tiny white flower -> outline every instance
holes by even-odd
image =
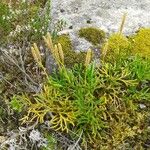
[[[10,37],[14,36],[14,32],[12,30],[9,34]]]
[[[21,26],[19,25],[17,25],[15,30],[16,32],[20,32],[21,30]]]

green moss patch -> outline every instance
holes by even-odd
[[[70,67],[77,63],[84,63],[86,54],[86,52],[82,52],[76,53],[73,49],[71,41],[69,36],[67,35],[60,35],[62,36],[58,36],[55,41],[54,43],[59,43],[63,46],[62,47],[64,53],[65,61],[65,65],[69,67]]]
[[[138,33],[133,37],[133,44],[132,53],[134,54],[138,54],[144,57],[150,57],[150,28],[143,28],[141,29],[140,29]]]
[[[79,33],[79,37],[84,38],[88,41],[92,43],[93,45],[97,45],[102,43],[104,41],[105,37],[105,32],[104,31],[97,28],[89,27],[87,28],[82,28],[80,29],[78,35]]]
[[[124,57],[128,55],[131,49],[131,44],[129,40],[124,35],[117,33],[116,34],[112,34],[108,40],[108,42],[104,44],[104,46],[102,47],[106,46],[107,43],[108,45],[107,49],[105,49],[103,48],[103,53],[106,53],[106,58],[112,61],[117,59],[120,58]],[[107,52],[104,52],[105,51]]]

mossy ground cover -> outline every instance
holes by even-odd
[[[104,31],[97,28],[92,27],[89,27],[85,28],[81,28],[78,33],[79,35],[79,37],[84,38],[88,41],[92,43],[94,45],[98,45],[102,43],[103,41],[104,43],[105,36],[105,32]]]
[[[129,38],[121,33],[116,33],[111,35],[106,39],[102,30],[92,28],[82,37],[91,41],[95,45],[100,45],[101,51],[99,66],[93,60],[92,50],[82,53],[78,53],[74,52],[70,39],[68,35],[64,35],[52,37],[48,33],[42,41],[42,34],[33,40],[30,36],[26,43],[31,42],[43,43],[43,47],[51,53],[58,67],[56,71],[48,75],[45,65],[45,57],[42,50],[34,43],[31,49],[27,51],[30,59],[25,60],[25,49],[26,45],[20,45],[19,55],[12,53],[7,53],[1,48],[0,85],[0,116],[0,137],[5,139],[6,142],[0,142],[1,149],[7,149],[13,146],[17,149],[20,148],[46,150],[52,149],[55,150],[73,149],[94,150],[106,150],[113,149],[117,150],[128,149],[139,149],[146,150],[150,148],[150,60],[149,56],[150,50],[150,42],[149,28],[143,28]],[[18,130],[12,137],[6,134],[9,131],[14,131]],[[39,3],[32,5],[35,7],[29,8],[36,10]],[[42,8],[46,2],[41,1],[40,6]],[[3,26],[1,31],[5,32],[7,26]],[[21,42],[16,38],[14,44]],[[8,14],[4,8],[2,12]],[[91,29],[95,35],[91,36]],[[7,3],[0,3],[4,5],[7,7]],[[6,39],[8,33],[3,35]],[[13,28],[12,23],[8,26]],[[23,33],[21,37],[25,37]]]

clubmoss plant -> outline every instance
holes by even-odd
[[[50,132],[54,133],[54,135],[46,136],[48,139],[47,147],[43,147],[43,149],[60,149],[56,147],[61,143],[62,149],[70,149],[70,143],[73,144],[74,149],[92,149],[97,150],[102,149],[106,150],[113,149],[145,149],[149,148],[149,114],[150,90],[149,86],[150,82],[150,62],[149,58],[144,58],[147,53],[144,50],[149,50],[149,44],[147,35],[143,28],[133,37],[133,41],[131,43],[128,38],[124,36],[122,32],[126,16],[124,15],[119,31],[115,34],[111,35],[107,42],[103,46],[103,58],[99,66],[92,62],[92,52],[90,49],[85,53],[74,53],[71,41],[68,35],[62,35],[53,39],[49,33],[43,37],[45,43],[59,67],[57,71],[50,75],[47,74],[40,51],[40,50],[35,42],[31,48],[32,55],[37,65],[38,65],[37,70],[45,74],[43,81],[39,89],[31,92],[21,88],[17,91],[12,91],[12,87],[16,88],[17,82],[14,80],[17,78],[12,78],[6,83],[9,85],[4,88],[3,84],[0,85],[1,89],[0,99],[3,99],[2,94],[8,97],[12,109],[24,115],[20,121],[27,126],[36,122],[34,129],[36,125],[41,129],[47,125]],[[134,56],[129,55],[131,50],[133,51],[135,46],[140,43],[138,36],[143,40],[142,45],[138,51],[131,54],[137,54]],[[144,46],[147,47],[143,49],[144,55],[140,55],[140,51]],[[10,88],[11,92],[3,92],[7,87]],[[37,146],[36,136],[34,136],[34,146]],[[22,81],[28,82],[30,76],[24,76],[29,77]],[[4,71],[2,69],[0,76],[2,79]],[[64,141],[68,144],[65,148],[63,147]],[[145,105],[144,109],[139,106],[143,104]],[[8,95],[14,95],[10,100]],[[76,148],[78,144],[83,148]],[[1,115],[5,109],[0,110]],[[17,136],[15,144],[19,141]],[[30,149],[32,145],[31,145],[25,149]],[[69,144],[66,142],[69,137]],[[96,41],[95,45],[100,44]],[[27,69],[24,68],[25,74]],[[145,35],[146,39],[142,36]],[[7,117],[3,116],[2,119]],[[66,136],[67,138],[61,139]],[[29,135],[26,134],[25,137]]]
[[[85,61],[85,66],[87,67],[90,63],[92,59],[92,50],[90,48],[87,52],[86,58]]]
[[[76,64],[72,69],[69,69],[61,66],[57,73],[55,73],[47,78],[43,84],[43,88],[40,92],[33,95],[25,94],[19,98],[28,106],[26,115],[20,120],[24,123],[32,123],[36,121],[40,123],[49,122],[50,128],[57,132],[68,134],[71,137],[73,133],[78,134],[83,133],[82,137],[82,141],[87,141],[88,147],[93,148],[105,148],[109,149],[120,146],[127,138],[134,138],[137,134],[137,130],[140,130],[141,122],[143,119],[142,114],[136,113],[137,107],[136,100],[143,100],[142,94],[146,94],[144,97],[145,102],[149,100],[149,94],[144,91],[136,92],[133,90],[137,90],[137,86],[140,81],[136,80],[136,75],[133,74],[133,69],[129,67],[130,61],[125,59],[123,62],[118,65],[114,62],[102,62],[100,67],[96,69],[96,65],[93,63],[88,63],[86,67],[80,64]],[[90,49],[87,54],[85,63],[89,60]],[[83,148],[87,147],[83,142]]]
[[[125,13],[122,18],[122,21],[119,29],[119,33],[122,34],[123,32],[123,30],[125,23],[127,15],[126,13]]]
[[[25,102],[28,103],[28,113],[25,117],[21,119],[24,122],[22,123],[28,122],[32,123],[35,119],[36,120],[41,123],[43,123],[45,119],[46,115],[50,118],[49,123],[51,124],[51,128],[57,131],[58,130],[65,131],[63,132],[68,132],[70,124],[74,126],[75,115],[75,111],[73,105],[69,99],[70,96],[63,93],[59,90],[59,84],[55,85],[57,84],[54,82],[50,82],[52,81],[50,77],[48,81],[44,86],[42,91],[38,94],[33,97],[35,101],[34,103],[27,95],[24,99]],[[58,88],[53,88],[56,87]]]
[[[128,64],[128,67],[130,67],[131,72],[132,70],[133,78],[135,78],[140,81],[146,81],[150,80],[150,58],[143,58],[140,56],[137,55],[135,56],[131,59],[130,60]]]
[[[104,31],[97,28],[89,27],[85,28],[82,28],[80,29],[78,35],[79,33],[79,37],[84,38],[88,41],[92,43],[93,45],[97,45],[103,43],[105,38],[105,32]]]
[[[52,39],[50,33],[46,33],[48,34],[45,36],[43,36],[43,38],[46,44],[54,58],[59,67],[64,66],[64,55],[62,45],[60,43],[53,45]]]

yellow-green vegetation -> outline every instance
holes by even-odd
[[[108,39],[108,40],[103,46],[102,51],[102,55],[105,60],[114,61],[117,59],[121,59],[119,58],[125,57],[129,55],[131,50],[131,44],[129,40],[122,34],[118,33],[114,34],[112,34]]]
[[[88,41],[92,43],[93,45],[97,45],[103,43],[105,38],[105,32],[103,30],[96,28],[90,27],[86,27],[88,28],[82,28],[80,29],[78,35],[79,33],[79,37],[84,38]]]
[[[73,105],[68,99],[69,99],[69,94],[68,96],[63,94],[62,92],[59,92],[59,90],[53,88],[53,84],[51,83],[51,79],[49,79],[47,83],[44,86],[43,90],[38,94],[34,96],[35,103],[31,101],[29,97],[25,96],[23,100],[26,105],[27,103],[29,108],[28,111],[28,115],[21,119],[24,122],[28,121],[31,123],[36,119],[39,123],[43,123],[44,121],[44,117],[49,114],[51,118],[50,123],[52,125],[51,127],[57,131],[58,130],[67,131],[68,133],[69,125],[73,125],[74,127],[75,111]],[[60,85],[55,85],[56,87]],[[20,98],[22,98],[21,96]]]
[[[62,36],[58,36],[54,41],[54,43],[59,43],[63,46],[62,47],[64,53],[65,63],[66,66],[70,67],[77,63],[84,63],[85,58],[86,54],[85,52],[81,52],[77,53],[73,50],[73,47],[69,36],[67,35],[60,35]]]
[[[64,54],[62,49],[62,45],[59,43],[54,45],[52,41],[52,37],[51,37],[50,33],[49,34],[48,32],[46,36],[43,36],[43,38],[52,55],[59,66],[60,68],[61,65],[64,66]]]
[[[144,129],[140,128],[144,121],[145,117],[144,112],[139,112],[137,102],[137,97],[139,102],[144,100],[148,102],[150,97],[149,92],[148,85],[144,86],[145,91],[140,89],[135,91],[136,87],[142,86],[140,82],[136,80],[136,73],[135,76],[132,72],[132,67],[130,68],[130,63],[134,63],[134,60],[124,60],[121,64],[117,65],[114,63],[102,63],[102,66],[100,68],[96,68],[94,64],[89,65],[86,68],[81,65],[75,65],[70,71],[66,68],[60,68],[59,72],[53,76],[50,76],[45,82],[42,89],[38,94],[32,95],[32,98],[28,95],[19,96],[17,99],[27,105],[27,115],[21,119],[24,123],[31,123],[36,120],[40,123],[44,123],[45,120],[49,121],[50,127],[53,130],[69,134],[69,135],[74,136],[73,132],[74,133],[80,135],[82,132],[82,146],[84,150],[87,144],[90,148],[101,149],[105,148],[109,149],[116,148],[123,144],[124,140],[132,139],[143,132]],[[145,95],[143,98],[143,94]]]
[[[138,54],[144,57],[150,57],[150,28],[142,28],[142,30],[141,28],[133,38],[133,44],[132,53],[135,54],[133,55]]]
[[[7,5],[1,2],[0,3],[0,35],[6,36],[11,30],[11,25],[9,21],[4,19],[4,16],[9,15],[9,9]]]
[[[90,63],[91,59],[91,50],[88,50],[85,60],[85,65],[81,64],[76,64],[70,70],[62,64],[59,68],[57,72],[52,75],[47,77],[44,82],[41,91],[35,94],[26,93],[22,93],[22,95],[17,95],[12,98],[11,106],[14,110],[19,111],[23,108],[23,103],[27,110],[26,115],[21,119],[22,123],[32,123],[36,121],[39,123],[49,122],[50,128],[56,132],[61,132],[75,138],[75,135],[82,135],[81,142],[81,146],[84,150],[88,146],[89,149],[117,149],[125,146],[125,142],[130,143],[131,139],[133,140],[139,136],[141,142],[139,145],[135,143],[129,147],[133,149],[137,147],[141,148],[144,143],[142,135],[148,135],[147,124],[145,126],[145,121],[147,118],[148,112],[140,111],[139,104],[143,102],[148,107],[147,103],[149,102],[150,96],[149,82],[150,80],[149,72],[150,68],[150,59],[145,59],[139,56],[131,57],[123,57],[121,62],[117,63],[118,60],[110,62],[101,61],[101,66],[96,67],[95,63]],[[54,57],[55,57],[61,60],[57,62],[62,62],[62,57],[58,57],[63,47],[56,49],[56,45],[53,44],[49,33],[44,38],[44,39],[48,47],[51,51]],[[38,49],[35,44],[32,48],[32,53],[34,58],[38,64],[41,64],[41,57]],[[126,49],[126,44],[122,47]],[[143,138],[147,140],[148,136]]]
[[[102,52],[103,60],[100,60],[100,66],[90,60],[92,60],[92,50],[88,49],[87,53],[83,52],[77,53],[74,51],[69,35],[56,36],[58,29],[53,34],[53,38],[49,33],[43,37],[45,44],[49,49],[38,48],[38,44],[34,43],[30,52],[26,50],[28,44],[37,39],[42,39],[42,35],[46,32],[49,16],[40,17],[39,12],[45,5],[45,0],[36,1],[29,6],[28,3],[14,0],[12,0],[13,7],[9,8],[7,4],[7,0],[0,1],[0,12],[5,16],[0,16],[0,24],[1,22],[0,32],[6,37],[0,42],[10,44],[6,40],[9,34],[15,35],[13,39],[13,45],[18,44],[20,55],[16,56],[4,49],[1,53],[0,62],[0,117],[0,133],[6,135],[10,128],[16,129],[23,124],[24,128],[20,128],[17,139],[13,135],[13,140],[16,141],[17,146],[25,149],[39,149],[47,150],[50,149],[65,150],[63,149],[103,150],[138,149],[142,150],[150,148],[149,142],[150,136],[149,122],[150,112],[150,60],[149,56],[150,36],[150,29],[140,29],[138,33],[129,39],[122,34],[126,16],[123,17],[119,32],[110,36],[103,46]],[[84,28],[79,31],[79,35],[98,47],[102,45],[105,40],[105,33],[99,29],[90,27],[91,28]],[[58,66],[58,70],[50,75],[47,73],[44,64],[45,57],[43,51],[49,50]],[[29,131],[32,127],[34,131],[38,128],[47,140],[46,148],[44,144],[37,148],[37,137],[33,144]],[[20,144],[20,138],[23,138],[23,144]],[[30,62],[26,58],[30,54]],[[63,22],[58,27],[62,29]],[[50,11],[45,8],[47,13]],[[9,148],[9,142],[6,147]],[[27,24],[30,26],[25,26]]]
[[[67,51],[72,51],[73,49],[71,41],[69,35],[61,35],[57,37],[54,41],[54,43],[61,43],[64,53],[69,52]]]

